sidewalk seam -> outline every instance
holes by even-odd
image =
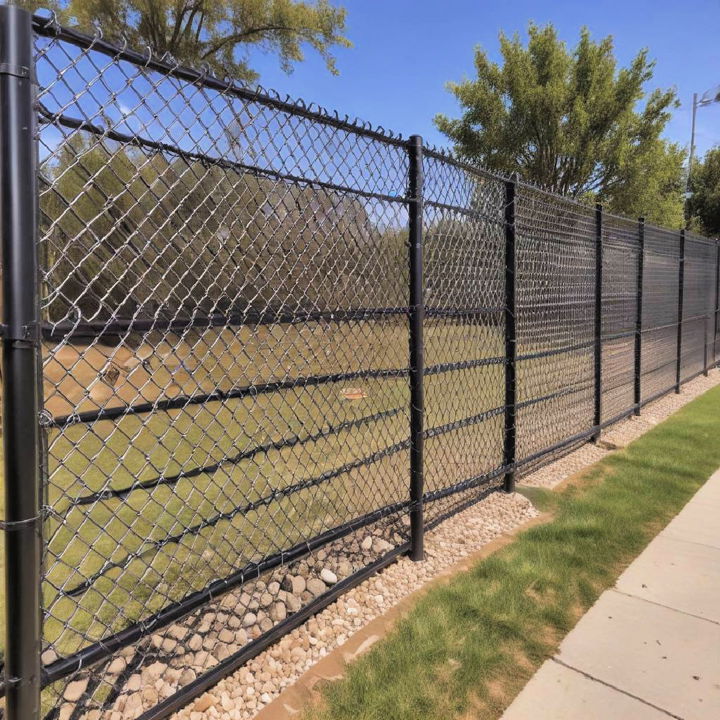
[[[609,589],[614,592],[632,599],[637,599],[642,601],[686,616],[720,626],[720,621],[718,621],[675,608],[656,601],[652,600],[620,590],[616,587]]]
[[[668,524],[656,537],[661,537],[677,541],[708,548],[716,550],[720,550],[720,547],[715,545],[710,545],[710,544],[692,540],[687,539],[673,535],[671,530],[669,535],[667,532],[670,528]]]
[[[608,688],[642,703],[676,720],[686,720],[681,716],[675,715],[667,710],[652,703],[640,697],[607,682],[593,676],[588,673],[565,662],[556,656],[552,656],[551,660],[556,663],[570,670],[579,674],[587,679],[600,684]]]

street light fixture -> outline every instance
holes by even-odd
[[[697,108],[709,105],[720,101],[720,86],[715,87],[702,94],[699,98],[697,93],[693,94],[692,122],[691,131],[691,141],[688,167],[687,188],[688,197],[690,192],[691,177],[695,146],[695,134],[696,114]]]

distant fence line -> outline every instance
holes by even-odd
[[[514,491],[515,477],[553,459],[717,364],[720,252],[717,241],[619,216],[471,166],[434,149],[269,93],[255,91],[5,6],[0,7],[0,163],[3,288],[3,402],[7,627],[4,656],[5,716],[11,720],[140,717],[144,720],[166,717],[351,588],[405,553],[422,562],[424,533],[493,490]]]

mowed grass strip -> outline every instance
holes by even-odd
[[[512,544],[480,562],[475,568],[428,592],[388,637],[361,659],[349,667],[346,679],[325,686],[320,701],[307,710],[306,717],[315,720],[433,720],[459,717],[465,720],[496,718],[594,601],[691,497],[720,464],[720,388],[714,388],[625,449],[590,468],[561,491],[523,490],[541,509],[553,512],[553,520],[522,532]]]

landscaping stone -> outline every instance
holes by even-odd
[[[320,579],[328,585],[332,585],[337,583],[337,575],[333,572],[327,568],[323,568],[320,574]]]
[[[388,552],[393,549],[393,545],[387,541],[382,538],[377,538],[377,537],[373,539],[372,546],[373,551],[379,553],[383,553]]]
[[[110,674],[118,674],[122,673],[125,669],[127,665],[126,660],[122,657],[118,657],[113,660],[108,666],[106,671]]]
[[[310,578],[307,582],[307,591],[313,596],[318,596],[325,592],[327,588],[324,582],[319,578]]]
[[[58,659],[58,656],[54,649],[49,648],[43,652],[41,656],[41,661],[44,666],[50,664],[54,662]]]
[[[283,580],[282,585],[282,589],[296,596],[300,596],[306,589],[306,579],[301,575],[292,576],[288,575]]]

